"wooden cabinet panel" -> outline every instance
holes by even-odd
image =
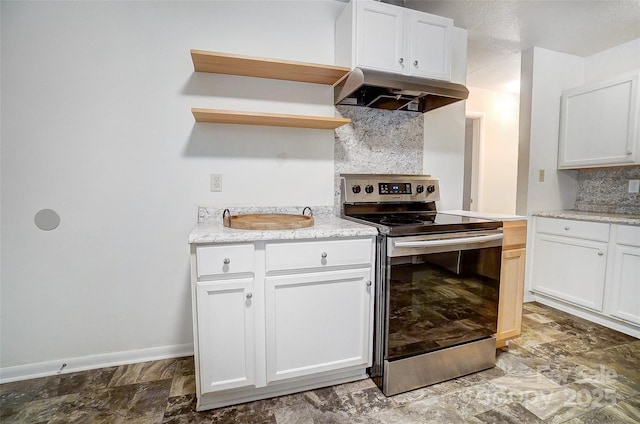
[[[498,317],[496,341],[497,347],[505,346],[507,340],[517,337],[521,334],[524,290],[525,253],[525,249],[516,249],[503,252],[502,257]]]
[[[525,254],[527,221],[523,220],[503,221],[503,248],[500,272],[500,286],[498,310],[498,318],[496,338],[496,347],[504,347],[508,340],[515,338],[521,334],[524,291]]]
[[[525,248],[526,244],[527,221],[523,220],[519,220],[515,221],[503,221],[503,251],[506,250]]]

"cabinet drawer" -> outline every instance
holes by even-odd
[[[254,244],[238,244],[234,245],[198,246],[196,249],[197,271],[198,279],[207,276],[217,276],[229,274],[252,272],[254,271]]]
[[[536,221],[536,232],[586,239],[590,240],[607,242],[609,238],[609,224],[583,221],[538,217]]]
[[[507,250],[523,248],[525,247],[526,243],[527,221],[523,220],[519,220],[515,221],[503,221],[503,250]]]
[[[640,247],[640,226],[616,225],[616,243],[639,247]]]
[[[348,265],[362,265],[371,263],[372,247],[373,240],[368,239],[348,240],[314,241],[306,242],[272,243],[266,244],[266,271],[293,270],[307,268],[318,268]]]

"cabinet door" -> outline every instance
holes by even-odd
[[[265,289],[266,328],[267,382],[276,381],[354,366],[370,365],[371,331],[373,288],[370,269],[342,270],[293,275],[267,277]]]
[[[409,47],[408,60],[408,66],[412,75],[416,75],[443,80],[451,80],[451,54],[452,48],[451,31],[454,23],[449,19],[427,14],[414,12],[408,14],[409,27],[408,42]]]
[[[610,313],[613,316],[636,324],[640,324],[640,247],[628,246],[617,244],[614,246],[613,259],[613,271],[611,285]]]
[[[561,103],[561,115],[558,164],[558,168],[564,169],[636,163],[640,161],[638,155],[638,73],[631,76],[621,77],[607,82],[581,87],[563,92]]]
[[[201,393],[205,393],[247,386],[254,384],[254,314],[252,290],[253,286],[253,278],[248,278],[201,283],[197,283],[196,292],[199,360]]]
[[[535,238],[532,269],[532,286],[534,291],[551,296],[598,311],[602,311],[603,295],[606,265],[607,244],[603,242],[584,240],[538,233]]]
[[[357,2],[357,9],[356,13],[357,25],[356,47],[357,55],[356,61],[358,66],[374,69],[399,73],[403,73],[406,65],[406,58],[403,49],[404,42],[403,21],[403,9],[383,3],[368,1]]]
[[[505,346],[507,340],[517,337],[521,334],[523,301],[524,293],[525,250],[525,248],[503,251],[502,257],[498,311],[497,336],[497,347]]]

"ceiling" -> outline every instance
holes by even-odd
[[[468,29],[467,85],[483,88],[505,90],[507,84],[519,81],[520,67],[520,53],[534,46],[579,56],[588,56],[640,37],[640,0],[382,0],[390,3],[454,19],[454,26]]]

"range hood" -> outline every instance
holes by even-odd
[[[423,113],[468,98],[469,91],[464,85],[438,80],[369,70],[355,67],[334,89],[334,100],[336,105],[349,105],[391,110],[398,110],[418,112]]]

